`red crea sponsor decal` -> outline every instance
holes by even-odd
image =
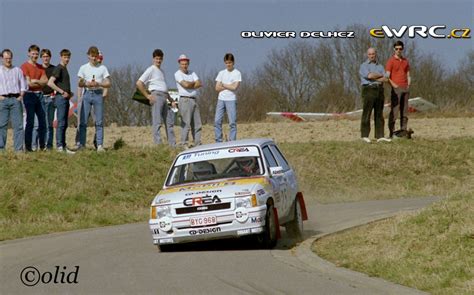
[[[197,206],[211,204],[217,203],[221,203],[221,202],[220,198],[216,195],[212,196],[207,195],[203,197],[194,197],[188,198],[183,201],[183,204],[186,206]]]
[[[249,148],[245,147],[239,147],[235,148],[232,148],[228,150],[229,153],[242,152],[249,152]]]

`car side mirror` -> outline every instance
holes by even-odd
[[[284,172],[282,167],[280,166],[276,166],[278,167],[270,167],[270,175],[272,176],[276,176],[284,174],[282,173]]]

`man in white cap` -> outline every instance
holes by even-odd
[[[194,146],[201,145],[201,131],[202,127],[199,106],[196,101],[198,93],[197,89],[201,87],[202,83],[196,73],[188,70],[190,60],[186,55],[182,54],[178,57],[179,69],[175,74],[175,78],[179,95],[179,109],[182,121],[181,145],[186,146],[188,145],[187,141],[189,132],[191,129],[194,142]]]

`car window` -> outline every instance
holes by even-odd
[[[291,169],[288,163],[282,154],[276,146],[272,145],[271,146],[271,150],[275,157],[278,163],[285,171]]]
[[[240,146],[235,147],[198,151],[179,155],[174,163],[169,175],[166,183],[168,186],[172,185],[176,185],[184,183],[204,181],[238,177],[246,177],[260,175],[264,174],[263,163],[260,152],[257,146]]]
[[[263,147],[263,153],[265,157],[266,162],[269,167],[277,167],[278,165],[275,159],[275,158],[271,152],[268,146],[264,146],[266,147]]]

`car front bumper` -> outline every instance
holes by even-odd
[[[182,243],[230,238],[235,238],[246,235],[263,233],[265,226],[266,204],[258,207],[246,208],[243,210],[239,208],[235,210],[216,213],[217,220],[217,224],[208,226],[194,227],[190,227],[190,217],[195,217],[200,215],[174,217],[165,221],[171,223],[171,230],[166,232],[161,229],[164,227],[163,220],[157,219],[150,219],[149,224],[154,244],[158,245]]]

